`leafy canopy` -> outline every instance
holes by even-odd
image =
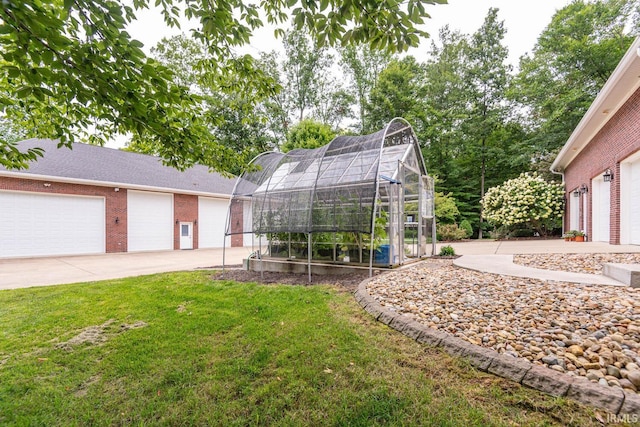
[[[55,138],[63,145],[70,146],[79,138],[99,145],[119,134],[157,143],[161,148],[159,152],[167,164],[182,169],[198,162],[216,170],[225,170],[241,161],[234,152],[217,141],[199,117],[199,97],[174,80],[174,72],[144,54],[141,42],[132,39],[125,29],[136,17],[136,12],[149,6],[150,0],[133,0],[132,7],[113,0],[69,0],[50,2],[39,0],[4,0],[0,13],[0,113],[25,130],[28,136]],[[220,90],[251,95],[257,101],[275,91],[274,82],[254,66],[253,57],[234,54],[233,49],[248,43],[253,32],[267,23],[276,26],[275,35],[284,36],[283,25],[291,19],[298,30],[305,28],[318,45],[345,45],[365,42],[375,48],[402,51],[419,44],[420,38],[429,35],[418,27],[429,17],[424,4],[446,3],[445,0],[422,0],[368,2],[348,0],[263,0],[259,3],[239,0],[223,0],[212,3],[192,0],[157,0],[167,24],[177,26],[180,15],[200,22],[193,35],[207,46],[210,56],[198,64]],[[37,150],[19,152],[14,143],[2,138],[0,142],[0,164],[9,167],[25,167],[25,160],[32,160],[43,153]]]
[[[305,119],[290,128],[286,142],[280,149],[285,152],[300,148],[311,149],[321,147],[332,141],[336,136],[335,132],[327,125],[311,119]]]

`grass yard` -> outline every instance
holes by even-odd
[[[453,359],[437,349],[423,346],[376,322],[358,306],[349,293],[327,286],[260,285],[211,280],[208,271],[165,274],[82,284],[4,291],[0,295],[0,425],[60,426],[81,425],[342,425],[357,426],[390,425],[478,426],[495,425],[600,425],[594,411],[571,401],[557,399],[477,371],[461,360]]]

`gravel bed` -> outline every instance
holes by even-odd
[[[603,263],[611,263],[640,264],[640,253],[607,253],[605,254],[536,254],[514,255],[514,263],[525,266],[549,270],[564,271],[580,273],[602,274]]]
[[[519,278],[482,273],[455,267],[450,260],[430,262],[382,275],[367,284],[367,289],[371,296],[388,309],[408,316],[432,328],[444,331],[474,344],[512,355],[569,375],[583,376],[594,382],[639,392],[640,386],[640,289],[575,284]]]

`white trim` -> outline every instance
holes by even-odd
[[[636,54],[640,46],[640,36],[634,41],[581,120],[555,159],[551,167],[551,171],[563,171],[587,145],[633,94],[640,86],[640,57]]]
[[[157,187],[120,182],[100,181],[85,179],[33,174],[29,174],[0,170],[0,176],[4,176],[12,178],[25,179],[29,179],[41,181],[47,181],[64,183],[90,185],[104,187],[117,187],[121,189],[159,192],[168,193],[172,193],[203,196],[227,200],[231,198],[231,194],[213,193],[198,191],[193,191],[176,188]]]

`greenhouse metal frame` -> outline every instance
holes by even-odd
[[[435,254],[434,180],[427,175],[418,141],[409,123],[401,118],[395,118],[379,131],[365,136],[338,136],[325,146],[315,149],[296,149],[287,153],[271,152],[263,153],[252,160],[250,169],[238,178],[230,201],[226,224],[224,249],[228,235],[241,234],[250,237],[253,251],[257,237],[259,250],[253,254],[263,262],[263,238],[267,241],[268,256],[285,258],[293,262],[306,257],[310,281],[312,261],[322,261],[337,265],[368,264],[370,276],[374,265],[393,266],[403,264],[406,259],[427,256],[427,242],[431,243],[431,255]],[[242,208],[245,213],[242,223],[231,224],[231,210]],[[223,269],[225,261],[225,253],[223,248]]]

